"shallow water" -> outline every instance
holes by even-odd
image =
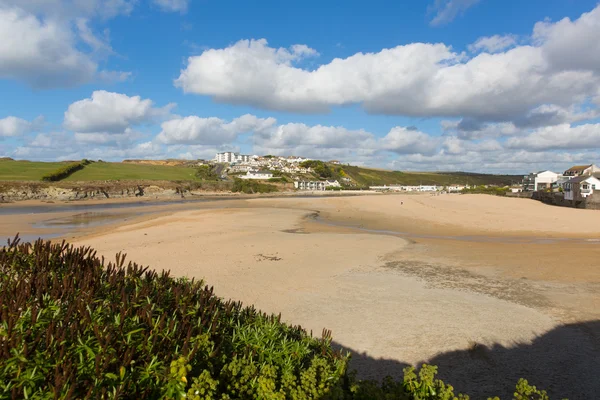
[[[0,215],[30,215],[74,212],[74,214],[65,216],[46,218],[40,215],[40,219],[29,226],[35,231],[20,235],[23,241],[32,241],[38,238],[47,239],[65,236],[75,233],[84,233],[98,227],[123,222],[135,217],[156,214],[167,211],[172,206],[177,206],[177,211],[207,208],[198,205],[219,202],[226,200],[244,200],[239,197],[224,197],[219,198],[185,199],[166,202],[162,201],[147,201],[120,203],[58,205],[52,204],[36,206],[15,206],[9,205],[0,207]],[[506,236],[464,235],[442,235],[422,234],[392,230],[374,229],[323,219],[317,211],[309,215],[311,220],[319,224],[356,230],[362,232],[383,235],[388,235],[411,239],[432,239],[453,240],[469,242],[515,244],[548,244],[569,243],[600,244],[600,238],[570,238]],[[9,234],[0,232],[0,237],[14,237]],[[321,196],[301,195],[289,197],[323,197]],[[226,208],[227,204],[221,204],[218,208]],[[151,205],[156,208],[150,210]]]

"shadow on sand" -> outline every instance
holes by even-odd
[[[519,378],[524,377],[531,384],[546,390],[552,400],[566,398],[571,400],[590,399],[600,399],[600,320],[559,326],[538,337],[530,343],[506,347],[499,345],[488,346],[473,343],[469,349],[441,353],[431,359],[420,362],[439,366],[438,377],[455,388],[455,392],[469,394],[473,400],[486,399],[490,396],[500,396],[501,400],[511,399],[514,388]],[[402,369],[409,364],[387,359],[375,359],[335,343],[334,345],[353,352],[351,367],[357,369],[359,378],[380,378],[389,375],[396,379],[403,379]]]

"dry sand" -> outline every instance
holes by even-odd
[[[478,195],[458,196],[403,195],[399,196],[365,196],[346,198],[258,199],[197,205],[208,209],[178,211],[107,229],[76,240],[81,244],[90,245],[109,258],[119,251],[126,252],[131,260],[160,269],[170,269],[174,275],[205,278],[218,295],[252,304],[266,312],[281,313],[284,320],[301,325],[317,334],[324,328],[331,329],[337,344],[356,353],[353,363],[363,377],[399,376],[404,366],[429,360],[441,366],[441,377],[481,398],[497,393],[507,395],[519,376],[526,376],[558,397],[587,398],[600,390],[594,371],[600,369],[600,294],[600,243],[587,240],[600,237],[600,212],[546,206],[535,201]],[[312,218],[316,212],[321,215],[317,222]]]

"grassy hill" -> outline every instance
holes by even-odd
[[[472,185],[479,185],[492,184],[504,186],[514,184],[522,180],[522,175],[502,175],[482,174],[462,172],[406,172],[385,170],[343,165],[343,166],[326,163],[327,169],[331,172],[331,177],[339,180],[345,177],[349,177],[355,182],[357,186],[363,187],[385,185],[440,185],[444,186],[453,184]]]
[[[102,162],[95,162],[69,176],[65,181],[94,181],[117,180],[152,180],[175,181],[197,181],[194,168],[179,166],[156,165]],[[43,176],[53,172],[69,164],[69,162],[38,162],[7,160],[0,160],[0,181],[40,181]]]
[[[68,164],[68,162],[40,162],[20,161],[16,161],[8,159],[0,159],[0,181],[39,181],[43,176],[52,172]]]
[[[67,181],[84,181],[107,180],[152,180],[191,181],[196,180],[194,168],[178,166],[119,163],[97,162],[89,165],[65,179]]]
[[[435,184],[439,185],[462,184],[480,185],[485,184],[508,185],[522,181],[522,176],[516,175],[494,175],[459,172],[409,172],[391,171],[353,166],[344,166],[329,164],[324,164],[328,168],[331,178],[339,180],[344,177],[350,177],[355,183],[354,187],[366,187],[376,185],[388,185],[399,184],[406,185]],[[64,181],[96,181],[127,180],[197,181],[196,168],[180,165],[165,165],[145,163],[94,162],[67,177]],[[65,166],[69,162],[39,162],[4,160],[0,159],[0,181],[40,181],[42,177]],[[312,176],[306,176],[305,179],[321,179],[317,173]]]

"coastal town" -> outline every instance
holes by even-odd
[[[224,152],[216,154],[215,158],[209,162],[225,165],[223,173],[240,179],[265,180],[277,179],[283,174],[288,174],[293,181],[295,189],[313,191],[351,188],[353,183],[351,177],[342,177],[341,181],[336,179],[315,179],[314,169],[310,165],[311,159],[297,156],[247,155],[234,152]],[[592,164],[574,166],[561,173],[545,170],[524,175],[521,182],[516,182],[512,185],[501,187],[508,194],[536,198],[547,202],[552,197],[552,204],[577,207],[586,202],[591,202],[595,191],[600,191],[600,167]],[[460,193],[476,187],[466,182],[462,184],[439,185],[435,184],[403,185],[397,184],[369,185],[370,190],[386,192],[431,192]],[[343,165],[338,161],[332,160],[325,163],[335,166]],[[498,187],[497,184],[482,185],[488,187]]]

